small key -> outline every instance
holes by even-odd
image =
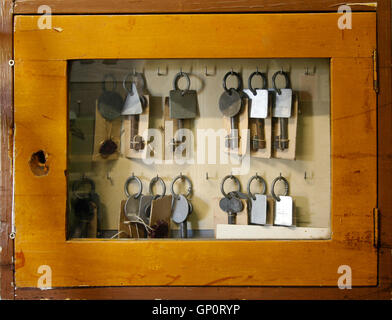
[[[230,194],[229,192],[229,197],[225,197],[221,199],[219,204],[221,209],[228,214],[228,224],[236,224],[236,215],[237,213],[242,211],[243,209],[243,204],[241,200],[233,196],[230,199]]]
[[[149,207],[151,207],[151,203],[155,196],[153,195],[142,195],[140,196],[139,211],[139,215],[148,226],[149,224],[150,217],[149,214]]]
[[[76,199],[74,206],[75,215],[78,219],[79,223],[77,227],[75,229],[73,237],[76,238],[87,238],[88,236],[88,226],[94,215],[94,210],[96,207],[93,201],[89,198],[85,198],[81,199]]]
[[[187,238],[187,218],[191,210],[190,205],[190,203],[184,195],[178,195],[176,199],[173,196],[172,215],[172,220],[176,223],[180,225],[180,232],[181,238]]]
[[[128,177],[124,185],[124,192],[127,198],[127,200],[124,205],[124,212],[130,221],[131,217],[136,214],[137,215],[139,214],[140,200],[140,198],[142,194],[143,188],[141,180],[137,177],[137,176],[133,175],[129,177]],[[136,181],[138,184],[139,189],[137,193],[131,195],[128,190],[130,183],[134,181]]]
[[[240,93],[242,86],[242,81],[241,76],[237,73],[232,71],[225,74],[223,81],[223,85],[224,91],[220,97],[219,102],[219,109],[223,115],[230,118],[230,127],[231,125],[230,134],[226,138],[226,147],[233,149],[238,149],[238,129],[236,126],[236,117],[241,110],[242,104],[242,96]],[[227,89],[226,82],[227,79],[230,75],[234,75],[238,81],[238,85],[236,89],[234,88]]]
[[[265,195],[266,189],[266,183],[264,179],[256,174],[255,176],[252,176],[248,182],[247,189],[249,198],[248,201],[248,212],[250,216],[250,224],[256,224],[265,225],[267,221],[267,196]],[[253,180],[259,181],[262,185],[262,189],[261,193],[252,194],[251,189],[251,184]]]
[[[284,150],[289,148],[288,129],[288,120],[291,116],[292,102],[292,90],[290,87],[290,82],[288,73],[283,71],[279,71],[274,74],[272,79],[275,92],[275,97],[273,113],[273,117],[278,118],[279,122],[279,128],[280,132],[279,136],[275,136],[274,147],[277,149]],[[286,88],[282,89],[277,89],[275,81],[277,75],[284,75],[286,82]]]
[[[252,149],[255,151],[266,148],[265,134],[264,119],[268,117],[269,97],[269,93],[267,87],[267,78],[266,74],[258,71],[252,73],[249,77],[248,81],[248,85],[249,89],[243,90],[250,100],[250,118],[255,119],[256,131],[256,135],[253,136],[252,141]],[[263,87],[259,89],[252,88],[252,80],[254,76],[260,76],[263,81]]]
[[[183,123],[184,119],[192,119],[196,117],[197,113],[197,90],[190,90],[190,79],[188,74],[182,71],[176,75],[173,81],[173,90],[170,91],[169,105],[170,111],[170,119],[177,119],[178,126],[178,130],[183,129]],[[185,90],[178,89],[178,82],[181,77],[185,77],[187,81],[187,86]],[[174,139],[173,144],[173,152],[181,143],[185,142],[185,137],[183,136],[181,141],[178,139]]]
[[[105,75],[102,83],[102,87],[103,91],[98,100],[98,110],[104,119],[111,121],[119,117],[121,114],[123,107],[123,99],[120,94],[115,91],[116,87],[116,80],[112,74]],[[111,77],[113,81],[113,90],[106,90],[106,80]]]
[[[273,180],[272,186],[271,193],[275,200],[274,205],[274,225],[285,226],[293,226],[293,201],[292,197],[288,196],[289,185],[287,180],[284,177],[280,176]],[[277,181],[283,181],[285,185],[285,190],[283,195],[276,196],[274,189]]]
[[[124,89],[128,92],[127,97],[124,104],[122,115],[129,116],[131,121],[130,140],[130,149],[133,149],[137,151],[144,149],[145,145],[143,138],[138,134],[139,126],[139,116],[143,113],[143,109],[147,106],[147,99],[143,96],[144,84],[144,79],[142,74],[134,72],[127,74],[123,81],[123,85]],[[131,88],[128,88],[126,84],[129,78],[131,81]]]

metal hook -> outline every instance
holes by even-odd
[[[165,70],[167,71],[165,73],[161,73],[160,71],[160,67],[158,65],[157,76],[167,76],[168,74],[168,67],[166,66]]]
[[[80,117],[81,105],[81,100],[77,100],[78,108],[78,114],[77,112],[78,116],[79,117]]]
[[[311,72],[309,71],[309,67],[307,66],[305,66],[305,73],[303,73],[307,76],[311,76],[315,75],[315,67],[313,67]]]
[[[214,76],[216,73],[216,67],[214,67],[214,72],[212,73],[208,73],[208,68],[209,67],[205,66],[205,75],[206,77],[210,76]]]
[[[112,186],[113,185],[114,185],[112,178],[110,175],[110,171],[107,171],[107,177],[106,175],[107,180],[109,180]]]

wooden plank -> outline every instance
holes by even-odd
[[[385,10],[380,11],[379,16],[381,20],[379,24],[386,24],[388,25],[379,30],[378,38],[379,50],[379,87],[380,91],[378,99],[378,117],[379,137],[378,141],[379,189],[378,207],[380,211],[381,235],[381,246],[392,247],[392,199],[390,195],[390,191],[392,186],[392,96],[391,92],[392,84],[391,68],[392,66],[391,31],[390,13],[387,9],[390,3],[382,5]]]
[[[165,241],[161,240],[131,241],[98,240],[65,241],[66,185],[65,177],[60,178],[66,169],[67,122],[66,61],[73,53],[62,46],[63,37],[58,37],[54,42],[49,30],[47,38],[51,45],[59,44],[55,51],[51,46],[47,56],[53,57],[52,53],[62,52],[59,60],[45,61],[45,50],[39,47],[42,57],[35,61],[31,60],[39,55],[32,51],[26,54],[31,45],[25,34],[35,37],[41,33],[24,31],[22,20],[34,24],[32,17],[19,17],[16,32],[17,53],[15,99],[15,120],[16,124],[15,149],[15,210],[18,233],[16,240],[16,284],[20,287],[33,287],[37,285],[37,268],[43,264],[50,265],[55,275],[52,280],[53,287],[71,286],[156,285],[180,286],[184,285],[219,286],[223,285],[242,286],[272,285],[277,286],[336,286],[338,275],[337,270],[340,265],[347,264],[353,268],[353,286],[377,285],[377,268],[376,251],[373,247],[371,210],[376,198],[376,165],[375,140],[376,134],[375,97],[372,93],[371,68],[372,58],[332,58],[332,175],[333,187],[332,208],[333,236],[331,241]],[[365,24],[345,38],[345,46],[351,49],[359,38],[363,47],[375,47],[375,30],[371,23],[374,19],[374,14],[357,14],[356,17]],[[27,164],[32,151],[43,146],[53,159],[49,174],[43,177],[33,177]],[[92,58],[91,54],[112,55],[118,46],[103,46],[100,51],[88,52],[95,44],[85,46],[84,38],[79,36],[87,30],[82,28],[74,33],[75,39],[67,38],[69,47],[85,47],[87,52],[82,58]],[[193,57],[205,57],[205,40],[196,36],[191,50],[179,54],[190,54],[193,49]],[[178,15],[177,20],[168,18],[175,26],[179,26],[175,21],[187,22],[196,27],[206,16],[189,17],[183,21]],[[335,17],[319,14],[318,24],[330,23]],[[146,50],[144,58],[156,55],[156,51]],[[174,54],[175,48],[167,49],[168,43],[163,42],[166,52]],[[248,55],[260,47],[248,45]],[[269,52],[280,57],[286,51],[284,46],[281,52]],[[35,186],[34,194],[29,194],[26,189]],[[133,21],[116,18],[119,24]],[[208,274],[204,270],[211,265],[215,266]],[[131,255],[139,259],[122,259]],[[361,33],[362,27],[367,27],[366,34]],[[355,143],[350,133],[355,131]],[[232,20],[224,20],[228,27]],[[313,37],[319,37],[320,33],[314,32]],[[316,41],[310,41],[307,45],[312,46]],[[358,51],[354,50],[352,54],[357,57]],[[41,34],[40,42],[45,47]],[[325,54],[320,50],[315,55]],[[258,259],[249,259],[250,254]],[[115,28],[107,27],[113,33]],[[64,21],[71,17],[61,17]],[[152,34],[160,33],[153,29]],[[348,84],[352,90],[346,90]],[[149,34],[143,34],[150,39]]]
[[[392,25],[391,18],[391,1],[384,1],[380,3],[377,16],[378,32],[378,55],[379,75],[378,116],[378,206],[380,214],[379,219],[380,248],[379,253],[379,282],[380,296],[384,299],[391,299],[392,293],[391,291],[392,285],[392,198],[389,193],[392,187],[392,129],[391,125],[392,121],[392,74],[391,70],[392,64],[392,48],[391,31]]]
[[[332,223],[333,237],[345,242],[354,248],[360,242],[368,243],[373,237],[374,232],[373,209],[377,204],[377,133],[376,118],[377,113],[376,94],[373,88],[372,69],[373,63],[371,58],[365,59],[333,59],[331,61],[331,150],[332,172],[331,186],[332,190]],[[356,210],[361,210],[360,223],[355,213]],[[367,180],[366,187],[362,184]]]
[[[52,27],[58,29],[38,29],[38,16],[15,16],[15,51],[17,60],[54,60],[87,58],[104,59],[117,59],[192,58],[198,57],[209,58],[262,58],[357,57],[370,57],[375,47],[376,39],[376,13],[354,13],[352,18],[354,22],[352,30],[341,30],[336,26],[340,14],[255,14],[187,15],[87,16],[52,16]],[[243,34],[253,34],[253,45],[243,39]]]
[[[296,0],[287,0],[283,1],[269,0],[248,0],[228,1],[220,0],[216,1],[212,0],[201,0],[197,1],[179,0],[175,1],[169,0],[160,0],[162,1],[150,0],[137,1],[131,0],[119,0],[113,3],[103,0],[69,0],[63,1],[53,0],[49,0],[44,3],[52,8],[52,13],[154,13],[175,13],[230,12],[296,12],[327,11],[336,12],[342,2],[337,0],[314,0],[310,1]],[[15,12],[18,14],[34,14],[42,3],[37,0],[15,0]],[[351,10],[360,11],[374,11],[376,7],[361,5],[354,5]],[[354,3],[365,3],[370,2],[367,0],[359,0]]]
[[[16,288],[16,299],[99,299],[97,300],[107,299],[124,300],[122,299],[149,300],[159,299],[166,300],[244,300],[322,300],[342,300],[353,299],[357,300],[380,299],[388,299],[390,296],[390,289],[380,289],[376,287],[354,287],[350,290],[341,290],[337,287],[300,287],[230,287],[225,286],[221,287],[118,287],[74,288],[61,288],[49,290],[45,290],[26,288]]]
[[[12,28],[13,24],[12,15],[12,1],[4,0],[0,0],[0,14],[1,18],[0,25],[0,45],[1,49],[0,60],[0,128],[1,132],[0,137],[0,203],[0,246],[2,249],[0,252],[0,299],[14,299],[14,287],[13,260],[13,241],[9,236],[12,231],[12,200],[13,176],[12,172],[13,126],[13,69],[9,64],[9,60],[13,59],[12,52]]]

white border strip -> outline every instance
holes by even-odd
[[[315,228],[293,227],[266,226],[250,225],[239,225],[217,224],[216,229],[216,239],[248,239],[293,240],[303,240],[310,239],[314,240],[321,239],[330,239],[331,236],[329,228]]]

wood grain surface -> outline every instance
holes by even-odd
[[[379,232],[380,236],[379,243],[380,248],[379,253],[379,286],[380,292],[385,292],[384,299],[391,299],[392,295],[392,198],[390,194],[392,187],[392,82],[392,75],[391,71],[392,63],[392,52],[391,29],[392,25],[391,8],[391,1],[383,1],[379,3],[377,23],[378,27],[378,57],[379,71],[378,122],[378,195],[379,221]]]
[[[14,43],[17,60],[55,60],[89,58],[100,59],[128,59],[199,58],[294,58],[367,57],[371,55],[376,45],[376,13],[353,13],[353,29],[340,30],[337,25],[340,15],[331,13],[319,13],[315,14],[257,14],[143,15],[99,16],[95,15],[79,17],[73,16],[52,16],[52,29],[38,29],[38,16],[16,16],[15,21],[16,36]],[[254,41],[250,42],[243,41],[244,34],[252,34]]]
[[[182,0],[145,0],[141,1],[129,0],[120,0],[113,2],[109,2],[105,0],[48,0],[43,2],[38,0],[15,0],[15,12],[18,14],[32,14],[36,13],[39,6],[44,4],[50,6],[54,14],[73,13],[145,13],[198,13],[209,12],[213,13],[220,12],[314,12],[321,11],[336,12],[344,2],[336,0],[286,0],[282,1],[270,0],[246,0],[230,1],[220,0],[216,1],[212,0],[200,0],[196,1]],[[352,9],[356,11],[375,11],[376,7],[365,5],[371,1],[365,0],[359,0],[351,3],[364,3],[364,5],[353,5]]]
[[[0,246],[2,249],[0,252],[0,297],[3,299],[14,299],[14,279],[13,266],[14,242],[9,236],[12,231],[12,190],[13,186],[12,161],[13,137],[13,67],[9,66],[9,62],[12,58],[12,50],[13,46],[12,39],[12,1],[0,0],[0,45],[1,49],[0,54],[0,128],[1,132],[0,139],[0,170],[1,174],[0,179]]]
[[[51,265],[54,276],[52,281],[53,287],[74,286],[137,286],[141,285],[164,286],[261,286],[337,286],[337,268],[344,263],[350,265],[354,271],[353,286],[377,285],[377,251],[373,246],[373,210],[377,200],[376,97],[373,89],[371,56],[376,44],[375,13],[355,13],[357,23],[349,33],[336,29],[336,14],[292,15],[231,15],[215,17],[211,15],[145,16],[57,16],[52,20],[54,25],[62,28],[62,32],[37,29],[37,16],[16,17],[15,49],[17,62],[15,70],[15,216],[18,233],[16,240],[16,283],[18,287],[35,287],[37,283],[37,268],[43,264]],[[98,57],[114,58],[195,57],[223,57],[232,56],[246,58],[272,56],[331,57],[332,201],[332,240],[320,241],[262,241],[151,241],[118,242],[111,240],[65,241],[66,184],[67,134],[67,72],[66,59]],[[50,164],[49,175],[35,178],[26,164],[31,154],[42,148],[49,154]],[[254,30],[266,47],[257,42],[240,46],[226,43],[226,51],[221,50],[228,30],[237,35],[236,29]],[[299,46],[277,46],[274,42],[278,26],[284,30],[286,37]],[[130,48],[127,44],[138,39],[146,39],[137,47]],[[185,28],[189,37],[179,37]],[[131,26],[133,32],[122,33]],[[301,33],[301,29],[307,30],[305,38]],[[249,255],[260,258],[249,260]],[[233,19],[237,24],[232,31]],[[215,39],[215,43],[211,44],[208,39]],[[121,40],[122,46],[114,45]],[[170,38],[165,33],[171,30]]]

